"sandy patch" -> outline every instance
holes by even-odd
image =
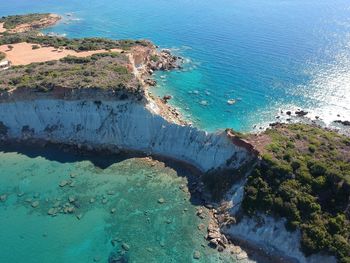
[[[27,65],[31,63],[38,62],[43,62],[53,60],[58,60],[67,56],[68,55],[79,57],[83,57],[90,56],[97,53],[105,53],[109,51],[103,50],[87,51],[79,52],[75,52],[77,51],[62,49],[64,50],[58,50],[52,47],[41,47],[38,49],[31,49],[34,44],[26,43],[19,43],[17,44],[12,44],[13,48],[12,51],[8,49],[7,45],[0,46],[0,52],[4,52],[8,60],[12,62],[12,65]],[[110,51],[117,52],[121,52],[123,49],[113,49]]]
[[[2,33],[6,31],[7,30],[3,27],[4,23],[0,23],[0,33]]]

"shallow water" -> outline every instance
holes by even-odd
[[[196,200],[189,194],[187,186],[189,174],[185,171],[176,171],[160,162],[142,158],[131,158],[115,161],[109,157],[85,158],[53,149],[37,151],[29,148],[29,152],[16,152],[12,150],[0,153],[0,195],[7,194],[6,201],[0,202],[0,262],[44,262],[107,262],[109,256],[114,253],[119,257],[123,256],[129,262],[192,262],[195,249],[201,252],[201,262],[228,262],[228,257],[209,248],[204,238],[207,229],[199,230],[197,226],[202,223],[207,224],[208,217],[203,220],[196,216]],[[75,208],[72,213],[59,212],[54,216],[48,214],[49,210],[57,207],[64,210],[65,206]],[[123,243],[127,244],[129,251],[122,248]],[[68,185],[60,186],[65,179]],[[164,203],[159,203],[160,198],[164,198]]]
[[[336,119],[350,118],[350,2],[346,0],[234,0],[205,1],[201,0],[178,0],[174,1],[154,0],[122,1],[118,0],[90,1],[67,0],[55,1],[12,0],[10,5],[8,1],[0,1],[0,15],[41,11],[54,12],[64,15],[71,12],[59,26],[46,30],[73,37],[98,36],[117,38],[148,38],[162,47],[169,47],[188,59],[184,72],[172,72],[164,74],[165,78],[159,80],[159,87],[153,91],[159,95],[172,94],[175,98],[170,102],[182,109],[183,113],[197,125],[208,130],[230,127],[242,131],[251,130],[255,124],[259,124],[274,120],[280,109],[302,108],[322,117],[326,122]],[[237,104],[231,105],[226,104],[228,99],[235,99]]]

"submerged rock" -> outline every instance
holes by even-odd
[[[197,250],[196,250],[193,255],[193,258],[196,259],[200,259],[201,255],[199,251]]]
[[[50,208],[47,213],[49,215],[53,216],[57,214],[57,209],[55,208]]]
[[[8,195],[4,194],[0,196],[0,200],[1,202],[5,202],[7,198],[7,196]]]
[[[112,252],[109,257],[108,259],[108,263],[125,263],[129,262],[128,257],[127,259],[127,254],[124,254],[120,255],[114,252]]]
[[[93,259],[94,262],[97,262],[101,261],[101,257],[99,256],[95,256]]]
[[[31,203],[31,206],[34,208],[38,207],[40,204],[40,202],[39,201],[35,201]]]
[[[158,201],[159,204],[163,204],[165,201],[165,199],[163,198],[159,198]]]
[[[114,191],[110,190],[106,193],[109,195],[114,195],[116,193]]]
[[[122,248],[126,251],[128,251],[130,248],[130,246],[126,243],[122,243]]]
[[[198,103],[204,106],[208,106],[209,102],[208,104],[208,101],[204,100],[203,100]]]
[[[200,224],[196,227],[200,230],[204,230],[206,226],[204,226],[206,225],[202,223]]]
[[[64,181],[61,181],[59,185],[60,187],[64,187],[64,186],[68,185],[69,182],[66,180],[62,180]]]

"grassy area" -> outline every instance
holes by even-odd
[[[5,59],[6,55],[4,54],[6,53],[0,52],[0,61],[4,59]]]
[[[38,14],[39,13],[36,13],[32,14],[18,15],[8,16],[0,18],[0,23],[4,23],[4,28],[8,30],[16,28],[19,25],[28,23],[32,23],[48,17],[51,14],[46,13]]]
[[[72,56],[68,56],[58,61],[52,61],[41,63],[34,63],[29,65],[13,67],[5,71],[0,72],[0,90],[4,90],[25,88],[43,92],[48,92],[56,88],[65,88],[69,89],[80,88],[95,88],[102,89],[125,90],[131,93],[140,93],[140,89],[139,84],[132,72],[128,70],[127,66],[129,62],[127,56],[123,54],[112,52],[108,52],[81,58]]]
[[[350,138],[317,127],[302,124],[281,125],[275,129],[267,130],[260,138],[269,138],[262,154],[262,162],[249,177],[245,189],[245,198],[242,204],[243,209],[249,214],[254,214],[258,211],[264,213],[287,218],[287,229],[292,230],[299,228],[302,234],[301,244],[303,252],[307,255],[323,251],[336,256],[341,263],[350,262],[350,214]]]
[[[11,44],[19,43],[24,42],[35,44],[39,44],[45,46],[51,46],[57,48],[63,48],[71,50],[79,51],[100,50],[104,49],[107,50],[117,48],[128,50],[132,47],[137,45],[146,46],[152,45],[149,41],[141,40],[115,40],[100,38],[93,38],[71,39],[63,37],[50,36],[46,36],[38,35],[38,32],[34,31],[29,32],[11,34],[5,33],[0,39],[0,45]]]

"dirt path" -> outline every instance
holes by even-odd
[[[37,49],[33,49],[32,46],[35,44],[25,43],[19,43],[17,44],[12,44],[13,49],[9,50],[7,45],[0,46],[0,52],[4,52],[6,54],[6,58],[11,61],[12,65],[27,65],[31,63],[38,62],[43,62],[53,60],[58,60],[67,56],[68,55],[79,57],[83,57],[90,56],[97,53],[102,53],[109,52],[106,50],[99,50],[89,51],[77,52],[73,50],[65,50],[67,49],[59,50],[52,47],[41,47]],[[110,51],[117,52],[121,52],[123,49],[113,49]]]

